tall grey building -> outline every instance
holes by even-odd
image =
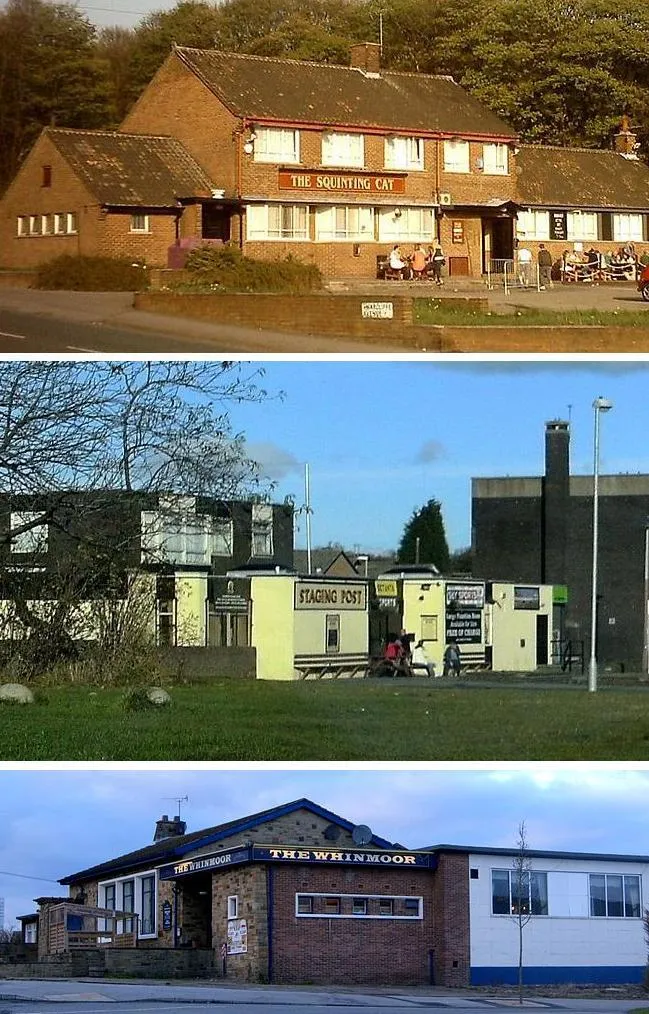
[[[593,475],[570,476],[569,461],[570,424],[560,419],[545,424],[545,475],[525,477],[474,478],[472,482],[472,551],[474,576],[524,583],[546,583],[565,588],[568,596],[557,596],[553,626],[560,641],[583,640],[586,658],[590,652],[593,515]],[[599,555],[597,609],[597,657],[603,662],[639,665],[643,649],[645,586],[645,551],[649,530],[649,474],[600,475],[599,488]]]

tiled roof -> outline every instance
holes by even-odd
[[[206,846],[289,814],[301,810],[305,810],[330,822],[338,824],[345,830],[351,831],[354,825],[349,821],[305,798],[304,798],[219,825],[180,836],[171,837],[71,875],[61,879],[58,883],[69,884],[115,872],[155,864],[160,864],[198,848]],[[372,844],[381,847],[390,847],[392,843],[373,834]]]
[[[384,70],[378,75],[370,75],[353,68],[294,60],[177,47],[174,52],[234,114],[255,121],[372,128],[406,132],[437,133],[467,137],[495,136],[514,139],[515,132],[501,119],[478,102],[449,77],[390,71]]]
[[[602,209],[649,209],[649,167],[641,161],[625,157],[614,151],[576,148],[540,146],[522,146],[516,160],[518,171],[518,198],[522,206],[542,206],[559,208]]]
[[[210,196],[212,183],[180,141],[170,137],[128,134],[116,132],[46,128],[45,133],[88,189],[102,204],[112,206],[162,208],[175,207],[179,198],[195,196]]]

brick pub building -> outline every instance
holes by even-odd
[[[40,899],[38,938],[40,976],[52,974],[173,975],[201,974],[243,982],[461,986],[517,982],[518,971],[517,908],[530,916],[526,932],[525,982],[640,982],[646,961],[642,913],[649,890],[649,857],[528,850],[529,875],[519,892],[513,870],[517,849],[438,845],[410,851],[304,798],[188,835],[180,818],[158,820],[153,844],[70,875],[59,881],[69,887],[69,899]]]

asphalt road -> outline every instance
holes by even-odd
[[[338,356],[356,352],[371,353],[396,353],[396,346],[363,343],[351,340],[256,330],[143,312],[133,309],[131,293],[79,293],[43,292],[34,290],[0,289],[0,354],[56,353],[70,356],[95,353],[134,354],[184,354],[210,353],[219,355],[258,354],[283,356],[287,354],[316,353]]]

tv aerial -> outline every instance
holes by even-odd
[[[167,800],[176,802],[177,806],[177,813],[175,814],[180,820],[181,812],[181,803],[188,803],[189,799],[188,795],[185,795],[181,797],[162,797]]]

